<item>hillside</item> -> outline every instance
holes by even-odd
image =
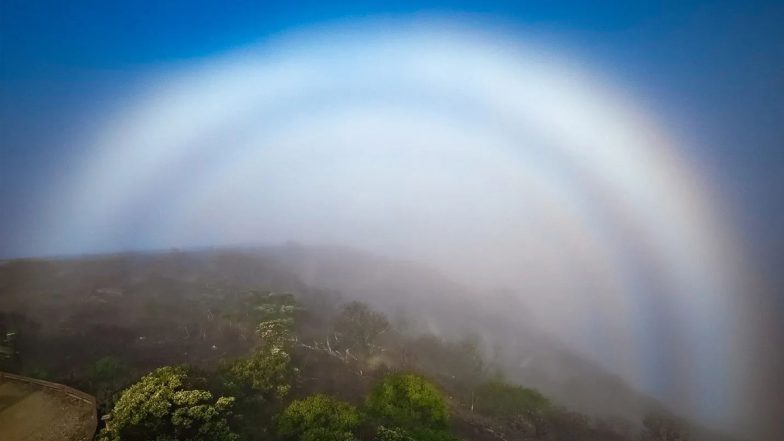
[[[617,439],[635,439],[644,415],[650,412],[666,413],[657,403],[527,324],[524,309],[503,293],[476,293],[425,267],[338,248],[308,248],[291,244],[279,247],[215,249],[3,262],[0,267],[0,328],[7,337],[3,346],[13,348],[14,356],[1,360],[6,370],[65,383],[97,395],[101,414],[108,413],[123,389],[159,366],[188,364],[202,372],[214,372],[254,350],[257,302],[267,293],[290,293],[297,303],[294,361],[300,373],[289,398],[305,397],[310,393],[326,393],[357,404],[387,372],[416,371],[436,382],[447,398],[452,415],[451,430],[468,439],[568,439],[538,434],[528,419],[516,420],[473,411],[479,384],[496,379],[538,390],[555,406],[584,414],[558,413],[566,420],[547,423],[559,427],[590,427],[592,436]],[[332,325],[348,302],[359,300],[389,318],[390,328],[373,353],[340,356]],[[694,427],[698,438],[713,437]]]

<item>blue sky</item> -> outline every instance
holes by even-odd
[[[33,239],[35,219],[47,214],[41,209],[59,195],[51,190],[52,183],[85,157],[84,148],[68,141],[90,126],[102,112],[133,93],[151,70],[184,61],[203,58],[258,43],[281,33],[320,25],[378,18],[415,20],[419,17],[452,17],[481,26],[498,27],[554,42],[578,54],[627,87],[674,133],[695,147],[694,161],[718,183],[731,212],[737,214],[750,249],[774,276],[784,256],[784,206],[780,194],[784,186],[784,24],[784,4],[777,2],[719,1],[616,2],[612,1],[384,1],[296,2],[138,1],[132,2],[7,0],[0,4],[0,203],[0,258],[28,254],[24,244]]]
[[[503,28],[509,35],[532,36],[575,54],[616,81],[672,133],[692,148],[686,155],[711,178],[727,206],[723,212],[737,217],[745,244],[775,292],[783,292],[784,277],[779,269],[784,255],[784,103],[784,4],[774,2],[686,1],[657,2],[513,1],[277,2],[139,1],[135,2],[85,1],[51,2],[6,0],[0,3],[0,258],[30,255],[40,218],[49,215],[45,208],[64,195],[51,187],[84,161],[88,148],[71,141],[97,124],[102,115],[142,89],[151,72],[260,43],[279,34],[317,26],[385,18],[403,22],[424,17],[447,17],[485,28]]]
[[[42,215],[36,211],[36,198],[51,197],[45,189],[50,177],[79,157],[78,147],[57,141],[91,122],[93,114],[121,94],[129,92],[140,74],[159,64],[202,57],[254,43],[281,32],[319,24],[380,17],[455,16],[470,22],[489,23],[546,36],[573,48],[631,86],[685,138],[698,140],[709,151],[700,153],[699,160],[717,176],[733,204],[737,203],[750,240],[763,246],[774,241],[779,249],[784,216],[776,194],[783,187],[784,139],[784,27],[784,7],[773,2],[588,2],[510,1],[322,2],[253,2],[161,1],[118,2],[92,1],[50,2],[11,0],[0,4],[0,131],[0,198],[5,214],[0,221],[0,245],[8,256],[24,252],[23,243],[31,217]]]

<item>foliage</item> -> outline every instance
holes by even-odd
[[[345,305],[334,321],[334,331],[338,335],[343,348],[349,349],[362,355],[372,355],[377,349],[377,343],[378,339],[383,333],[387,331],[390,325],[385,315],[371,309],[364,303],[355,301]]]
[[[251,290],[246,301],[248,310],[252,313],[252,318],[256,323],[283,318],[293,318],[295,314],[300,308],[293,295],[289,293],[263,293]]]
[[[130,383],[132,379],[130,370],[126,364],[118,358],[113,356],[107,356],[99,359],[88,365],[84,371],[84,379],[82,384],[95,396],[99,404],[99,411],[108,412],[112,404],[112,398],[117,392]]]
[[[243,338],[248,337],[254,331],[258,331],[257,327],[261,323],[278,320],[293,321],[298,312],[302,309],[292,294],[288,293],[283,294],[258,290],[251,290],[241,295],[237,303],[228,305],[219,305],[217,310],[223,310],[223,316],[235,331],[240,333]]]
[[[116,357],[111,356],[107,356],[99,359],[87,367],[86,371],[86,375],[89,380],[96,383],[106,383],[115,381],[119,378],[125,377],[128,373],[128,368],[121,360]]]
[[[262,352],[271,352],[275,350],[289,350],[294,341],[293,335],[291,331],[293,320],[288,318],[280,318],[262,322],[258,324],[256,332],[259,342],[259,347]]]
[[[644,417],[643,422],[643,428],[641,436],[642,441],[686,441],[690,440],[690,436],[683,422],[675,418],[659,414],[649,414]]]
[[[484,383],[477,388],[476,393],[475,405],[478,412],[487,415],[505,417],[509,417],[517,415],[540,415],[552,408],[551,402],[536,390],[508,384],[498,381],[490,381]]]
[[[258,347],[250,356],[237,360],[228,367],[224,380],[228,389],[235,393],[242,394],[254,393],[264,399],[281,399],[289,392],[293,378],[296,372],[291,365],[291,352],[294,339],[290,329],[292,323],[291,319],[275,319],[259,323],[257,330],[257,335],[259,339]]]
[[[351,441],[356,440],[354,432],[360,424],[360,418],[356,409],[349,404],[319,393],[302,400],[293,401],[285,410],[278,420],[279,433],[286,439],[305,441]]]
[[[183,367],[162,367],[145,376],[141,380],[124,391],[112,410],[110,422],[97,438],[101,441],[146,441],[150,440],[163,441],[236,441],[239,437],[229,428],[228,419],[234,399],[231,397],[221,397],[213,402],[213,395],[207,391],[188,388],[189,379],[187,369]]]
[[[417,441],[406,431],[400,428],[395,427],[391,428],[387,427],[383,426],[379,426],[375,436],[375,441]]]
[[[264,319],[254,323],[256,340],[255,348],[246,356],[224,364],[217,378],[216,389],[225,390],[227,394],[237,397],[236,408],[239,414],[236,420],[236,426],[244,438],[254,439],[267,434],[273,427],[270,423],[270,419],[277,410],[273,402],[283,398],[290,392],[298,370],[292,365],[292,355],[296,339],[293,332],[294,315],[300,309],[291,294],[263,293],[252,291],[246,299],[247,315],[243,316],[245,320]]]
[[[480,338],[474,334],[469,334],[458,340],[447,340],[431,334],[424,334],[406,341],[403,350],[406,356],[410,357],[410,362],[418,368],[438,378],[450,391],[455,397],[464,402],[474,403],[476,387],[486,379],[491,368],[485,361]]]
[[[421,428],[417,429],[407,430],[397,427],[393,427],[379,426],[375,436],[375,441],[454,441],[457,439],[445,430],[441,429],[425,429]]]
[[[382,423],[406,429],[428,429],[441,430],[447,428],[448,417],[447,406],[443,398],[437,388],[422,377],[412,374],[393,374],[385,377],[380,383],[375,386],[367,400],[367,406],[370,413],[379,419]]]
[[[291,356],[283,350],[273,350],[268,353],[264,352],[256,352],[248,357],[237,360],[229,366],[225,381],[228,389],[238,393],[246,393],[250,391],[260,395],[266,399],[279,399],[287,395],[291,387],[291,380],[293,373],[291,366]]]

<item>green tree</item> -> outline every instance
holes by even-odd
[[[256,352],[248,357],[234,361],[229,367],[225,377],[226,386],[230,391],[241,394],[258,394],[264,399],[279,399],[285,397],[290,390],[293,371],[291,367],[291,356],[285,351],[275,351],[270,353]]]
[[[385,315],[369,308],[365,303],[354,301],[344,306],[334,321],[334,331],[338,335],[340,343],[338,346],[349,349],[361,355],[372,355],[377,349],[378,338],[389,329],[389,323]]]
[[[519,415],[535,416],[544,414],[552,408],[551,402],[536,390],[508,384],[498,381],[489,381],[480,385],[476,390],[475,407],[478,412],[487,415],[502,417],[511,417]]]
[[[392,428],[400,428],[407,432],[416,439],[428,440],[433,439],[449,439],[439,437],[447,434],[448,422],[448,412],[446,403],[438,390],[434,385],[418,375],[410,374],[392,374],[387,376],[375,386],[367,400],[367,406],[369,413],[378,419],[380,423]]]
[[[82,385],[93,394],[101,405],[100,410],[105,411],[109,410],[106,406],[111,406],[111,396],[119,390],[128,385],[131,379],[129,368],[123,361],[116,357],[111,356],[107,356],[99,359],[87,366],[85,370],[85,383]]]
[[[98,437],[99,441],[236,441],[240,437],[231,430],[228,421],[234,399],[230,397],[220,397],[214,401],[211,392],[192,388],[186,367],[162,367],[141,378],[141,380],[122,392],[111,413],[107,427],[102,430]]]
[[[354,406],[319,393],[302,400],[293,401],[284,411],[278,421],[279,434],[288,440],[307,441],[353,441],[357,439],[354,434],[360,422],[360,417]]]
[[[289,392],[296,371],[291,365],[291,353],[294,340],[291,330],[292,319],[275,319],[260,323],[257,328],[257,335],[259,343],[253,353],[248,357],[234,361],[228,368],[224,378],[226,385],[230,391],[243,395],[254,394],[264,399],[281,399]]]

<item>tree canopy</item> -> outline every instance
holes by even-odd
[[[488,415],[506,417],[518,415],[534,415],[541,414],[552,408],[551,402],[536,390],[508,384],[498,381],[489,381],[480,385],[476,391],[476,408],[478,412]]]
[[[370,308],[364,303],[355,301],[346,304],[336,318],[334,324],[334,330],[340,339],[340,346],[346,348],[363,355],[371,355],[377,348],[377,340],[383,333],[387,331],[390,325],[385,315]]]
[[[288,318],[279,318],[259,323],[256,331],[258,342],[256,349],[248,356],[234,361],[228,367],[224,376],[227,389],[234,393],[242,395],[252,392],[263,399],[278,399],[283,397],[289,392],[296,371],[291,365],[291,355],[294,338],[291,331],[292,320]]]
[[[418,375],[410,374],[392,374],[387,376],[375,386],[367,400],[367,405],[369,412],[388,425],[407,429],[411,428],[444,429],[448,426],[448,415],[447,406],[438,389],[434,385]]]
[[[355,407],[349,404],[322,394],[317,394],[301,400],[293,401],[284,411],[280,417],[278,423],[280,435],[289,440],[304,441],[353,441],[357,439],[354,434],[360,423],[360,417]]]
[[[230,397],[220,397],[213,401],[213,395],[208,391],[190,388],[187,368],[182,367],[162,367],[141,378],[138,382],[123,391],[112,411],[110,421],[99,435],[99,441],[236,441],[240,437],[229,428],[228,419],[234,399]]]

